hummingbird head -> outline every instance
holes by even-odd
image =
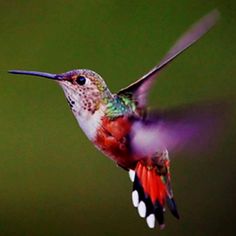
[[[58,82],[62,88],[64,92],[68,102],[73,112],[79,115],[83,115],[94,114],[101,106],[106,104],[109,99],[112,95],[109,90],[101,76],[95,72],[90,70],[84,69],[77,69],[73,70],[60,74],[53,74],[42,72],[16,70],[9,71],[9,73],[18,74],[30,75],[42,77],[52,79]]]
[[[105,114],[106,109],[108,104],[113,98],[113,96],[106,85],[104,81],[100,75],[90,70],[84,69],[78,69],[70,71],[60,74],[54,74],[42,72],[30,71],[14,70],[10,70],[9,73],[18,74],[30,75],[42,77],[54,80],[59,83],[62,88],[73,113],[77,120],[79,124],[90,140],[93,140],[96,136],[96,131],[100,124],[100,121]]]
[[[68,102],[73,112],[77,112],[80,115],[86,115],[86,113],[93,114],[99,109],[101,108],[101,106],[106,104],[108,98],[112,96],[107,86],[101,76],[93,71],[85,69],[77,69],[79,70],[74,70],[64,73],[60,75],[62,79],[57,80],[60,86],[61,86],[64,92]]]

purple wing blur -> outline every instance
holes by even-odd
[[[159,72],[164,68],[174,59],[193,44],[203,36],[207,32],[214,26],[219,17],[219,13],[217,10],[213,10],[207,15],[202,18],[189,29],[174,45],[169,51],[159,64],[141,78],[127,87],[120,90],[118,95],[122,95],[126,96],[132,94],[135,101],[136,100],[141,107],[146,106],[147,94]]]
[[[166,149],[170,151],[180,151],[183,149],[186,151],[194,151],[192,152],[200,151],[211,148],[219,135],[225,126],[228,112],[227,111],[227,104],[219,103],[215,103],[213,104],[209,104],[193,105],[168,111],[161,112],[153,114],[150,114],[148,118],[144,120],[139,120],[135,121],[131,132],[131,145],[135,154],[139,156],[150,156],[157,152],[161,152]]]

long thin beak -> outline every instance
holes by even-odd
[[[7,72],[14,74],[32,75],[33,76],[43,77],[55,80],[63,80],[63,76],[59,74],[54,74],[43,72],[32,71],[16,70],[10,70]]]

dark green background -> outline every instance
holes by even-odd
[[[183,154],[173,158],[172,165],[173,184],[176,198],[181,216],[181,220],[177,222],[167,211],[166,218],[167,226],[164,231],[148,229],[144,220],[140,218],[131,203],[131,184],[126,173],[117,167],[94,148],[81,131],[71,113],[60,88],[53,82],[47,80],[7,74],[7,69],[23,69],[45,71],[56,73],[67,71],[76,68],[87,68],[95,70],[103,76],[112,91],[116,91],[139,77],[156,64],[179,36],[195,21],[215,7],[219,9],[222,17],[216,27],[196,45],[179,58],[163,72],[151,94],[151,105],[158,107],[167,107],[220,97],[224,97],[233,100],[235,91],[236,64],[235,60],[236,48],[236,1],[177,0],[143,1],[103,0],[91,1],[86,0],[56,1],[9,0],[0,2],[0,164],[0,235],[181,235],[234,235],[235,230],[235,130],[233,125],[216,152],[208,156],[193,158]]]

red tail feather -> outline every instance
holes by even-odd
[[[143,163],[142,162],[138,162],[135,171],[143,188],[145,194],[149,196],[150,197],[153,204],[158,200],[159,203],[163,206],[165,202],[166,196],[167,195],[166,186],[162,178],[162,176],[158,175],[156,166],[147,166]]]
[[[147,223],[150,228],[154,228],[155,224],[155,219],[157,220],[161,228],[164,228],[164,207],[166,202],[172,213],[176,218],[179,218],[178,212],[176,206],[173,196],[170,184],[169,161],[168,159],[163,160],[159,163],[152,161],[139,161],[136,166],[134,173],[134,179],[133,177],[133,173],[130,173],[131,178],[134,183],[133,188],[132,198],[134,206],[138,208],[139,215],[143,218],[145,217]]]

